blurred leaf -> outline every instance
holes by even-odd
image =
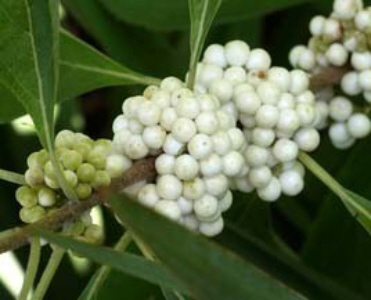
[[[24,176],[21,174],[16,173],[9,171],[1,169],[0,170],[0,180],[2,180],[6,181],[20,185],[24,185],[26,184]]]
[[[220,7],[222,0],[189,0],[190,24],[191,28],[190,41],[191,56],[190,61],[188,83],[187,82],[188,88],[193,89],[195,82],[197,66],[206,38],[211,26],[214,19]]]
[[[159,0],[155,1],[149,0],[100,0],[103,5],[115,16],[120,20],[129,23],[146,27],[150,29],[163,30],[183,29],[189,27],[189,21],[187,13],[187,0]],[[225,0],[218,17],[215,23],[224,23],[237,21],[265,14],[278,10],[309,1],[310,0],[265,0],[257,1],[235,0]]]
[[[58,67],[56,65],[58,54],[58,1],[14,1],[0,0],[0,42],[2,46],[0,50],[1,64],[0,82],[25,108],[32,116],[41,141],[49,151],[53,149],[53,139],[54,135],[53,124],[53,112],[56,95]]]
[[[371,286],[369,283],[371,276],[371,260],[369,259],[371,251],[371,241],[370,236],[358,222],[352,217],[344,206],[333,193],[329,192],[321,194],[321,199],[325,200],[318,215],[314,224],[311,229],[303,251],[303,259],[307,265],[309,265],[338,281],[343,285],[351,288],[363,295],[368,299],[371,297]],[[316,159],[322,164],[326,164],[327,168],[331,167],[332,162],[328,162],[329,158],[339,153],[342,158],[341,162],[341,167],[333,171],[334,176],[348,187],[367,198],[371,198],[371,187],[370,183],[369,170],[371,163],[371,157],[369,154],[371,143],[371,136],[359,142],[349,150],[345,151],[336,150],[331,147],[330,155],[316,155]],[[313,202],[317,195],[314,195]]]
[[[39,235],[45,238],[54,244],[56,244],[63,248],[71,250],[100,264],[109,266],[114,269],[138,278],[173,289],[180,290],[184,292],[185,290],[163,267],[156,263],[147,260],[137,255],[126,253],[121,253],[109,248],[96,246],[59,235],[54,233],[39,229],[35,229],[35,232]]]
[[[299,260],[280,252],[251,235],[241,230],[235,226],[228,226],[218,238],[218,241],[223,243],[224,246],[234,251],[240,255],[245,259],[256,265],[260,268],[301,293],[309,299],[314,299],[341,300],[345,299],[350,300],[359,300],[364,299],[355,292],[345,287],[328,277],[313,269],[308,267]]]
[[[110,204],[123,222],[132,229],[135,234],[150,246],[160,261],[188,286],[190,291],[194,297],[200,300],[205,299],[276,299],[305,299],[305,298],[251,264],[243,260],[226,250],[209,241],[194,234],[150,210],[127,198],[118,196],[111,198]]]
[[[308,155],[302,152],[301,152],[299,156],[301,162],[316,176],[336,194],[342,201],[352,216],[359,222],[360,222],[371,236],[371,202],[368,200],[352,192],[347,190],[340,184],[328,173],[313,159]]]
[[[167,36],[156,34],[141,28],[135,28],[119,22],[108,12],[104,8],[97,0],[63,0],[64,5],[68,11],[88,33],[109,55],[109,56],[122,63],[134,70],[147,74],[154,74],[159,77],[169,76],[169,74],[173,74],[174,68],[177,72],[182,65],[179,55],[179,51],[174,51],[170,50],[169,43]],[[185,61],[185,69],[187,68]]]
[[[61,99],[70,99],[77,96],[92,90],[108,86],[135,84],[149,85],[154,84],[158,84],[159,80],[142,75],[131,70],[112,60],[103,54],[93,48],[84,42],[78,39],[66,31],[62,31],[61,38],[61,57],[60,61],[61,71],[60,75],[61,79],[59,95]]]

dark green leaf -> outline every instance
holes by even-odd
[[[37,234],[45,238],[54,244],[58,245],[63,248],[71,250],[100,264],[106,265],[112,268],[132,276],[148,281],[152,283],[161,285],[171,289],[180,290],[184,292],[186,291],[181,284],[170,275],[163,267],[156,263],[147,260],[137,255],[127,253],[123,253],[104,247],[95,246],[85,243],[50,232],[39,229],[35,230]]]
[[[60,79],[58,93],[58,101],[62,101],[72,99],[87,92],[103,87],[112,86],[134,84],[141,84],[145,85],[156,84],[160,81],[156,79],[142,75],[131,70],[114,61],[84,42],[75,37],[62,29],[60,36],[60,46],[59,77]],[[0,86],[0,92],[2,99],[0,113],[0,123],[9,121],[26,113],[23,108],[17,101],[14,94],[12,94],[6,89]]]
[[[190,24],[191,28],[190,41],[191,56],[190,60],[188,84],[189,88],[193,89],[195,82],[197,65],[208,33],[215,17],[221,5],[222,0],[189,0]]]
[[[230,252],[205,239],[198,236],[157,214],[124,197],[117,196],[111,199],[111,205],[121,220],[153,250],[162,263],[167,267],[188,286],[190,291],[195,298],[200,300],[205,299],[276,299],[305,299],[305,298],[251,264],[247,262]]]
[[[354,201],[354,203],[349,203],[345,201],[344,202],[344,203],[354,218],[358,220],[368,232],[371,236],[371,201],[370,201],[363,197],[351,191],[347,190],[346,191]]]
[[[144,84],[142,85],[158,84],[159,80],[142,75],[131,70],[112,60],[82,41],[73,36],[66,31],[62,31],[61,40],[60,76],[61,80],[59,92],[60,99],[69,99],[98,88],[109,86],[133,84]]]
[[[53,112],[57,89],[57,79],[58,69],[57,65],[58,51],[58,1],[14,1],[0,0],[0,42],[1,46],[0,51],[0,64],[1,68],[0,79],[1,84],[19,101],[32,116],[41,141],[47,150],[52,150],[54,133],[53,128]]]
[[[151,0],[100,0],[103,5],[114,15],[122,21],[146,27],[150,29],[166,30],[183,29],[189,27],[189,22],[187,12],[187,0],[159,0],[155,1]],[[309,0],[265,0],[257,1],[235,0],[225,0],[219,15],[215,23],[221,23],[232,22],[266,14],[270,12],[282,9],[305,2],[309,2]]]

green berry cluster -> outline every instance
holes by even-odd
[[[69,185],[75,192],[78,199],[83,200],[89,198],[96,189],[110,185],[111,181],[111,176],[106,170],[106,163],[107,157],[111,150],[111,141],[105,139],[101,139],[94,141],[84,134],[74,132],[67,130],[63,130],[56,135],[55,144],[55,152],[65,178]],[[27,162],[28,168],[25,174],[26,185],[19,187],[16,192],[16,198],[22,207],[20,211],[20,219],[26,223],[33,223],[39,220],[68,201],[66,199],[58,183],[56,172],[53,164],[47,151],[44,149],[33,153],[28,157]],[[102,236],[101,231],[96,225],[81,219],[69,225],[71,227],[64,230],[91,242],[95,243],[100,241]]]

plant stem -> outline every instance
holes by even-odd
[[[39,265],[41,251],[40,238],[38,237],[33,237],[31,243],[30,253],[27,266],[26,273],[22,288],[18,298],[18,300],[26,300],[29,294],[34,282],[37,272]]]
[[[41,300],[43,299],[52,280],[61,262],[65,252],[65,250],[59,247],[56,247],[53,251],[48,263],[46,267],[39,283],[37,287],[34,295],[33,300]]]
[[[26,183],[24,176],[21,174],[1,169],[0,170],[0,179],[6,181],[16,184],[21,185],[25,185]]]
[[[107,278],[111,271],[111,267],[107,266],[104,266],[100,267],[96,274],[94,282],[84,299],[91,299],[98,291],[100,289]],[[114,248],[117,251],[121,252],[125,252],[126,248],[129,246],[132,241],[132,238],[129,232],[130,231],[126,231],[117,243]]]
[[[300,152],[299,157],[300,161],[320,180],[333,192],[342,200],[344,204],[348,204],[367,215],[367,210],[366,212],[363,206],[358,203],[354,199],[341,184],[340,184],[325,170],[313,159],[310,156],[303,152]]]

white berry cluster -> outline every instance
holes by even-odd
[[[334,146],[340,149],[344,149],[353,145],[356,139],[363,138],[371,132],[371,124],[369,118],[364,112],[371,102],[371,7],[364,8],[361,0],[334,0],[332,15],[327,18],[323,16],[315,16],[311,21],[309,27],[312,36],[308,46],[300,45],[294,47],[290,53],[289,58],[291,64],[308,72],[315,74],[322,69],[329,66],[350,68],[342,78],[340,86],[341,94],[335,95],[332,89],[319,92],[317,99],[322,103],[323,111],[328,113],[329,134]],[[356,107],[352,103],[351,98],[361,95],[367,101]]]
[[[207,236],[213,236],[221,232],[223,225],[223,219],[221,214],[229,208],[232,202],[232,194],[229,189],[229,178],[246,174],[244,159],[240,151],[247,145],[242,131],[236,127],[236,121],[230,114],[220,108],[220,103],[217,97],[206,94],[196,95],[190,90],[184,87],[184,83],[172,76],[163,80],[159,87],[153,86],[148,87],[141,96],[132,97],[125,100],[123,104],[123,114],[118,116],[113,123],[114,136],[113,141],[113,151],[108,160],[115,164],[120,171],[128,167],[132,161],[151,155],[156,155],[155,167],[158,175],[154,182],[141,184],[135,190],[138,200],[143,204],[193,230],[198,231]]]
[[[315,97],[309,89],[309,77],[304,71],[300,70],[289,71],[280,67],[271,67],[271,59],[268,53],[262,49],[252,49],[243,41],[236,40],[228,43],[224,46],[217,44],[210,45],[206,50],[198,71],[196,89],[200,93],[210,93],[220,99],[224,110],[230,113],[244,131],[245,139],[248,145],[241,150],[245,160],[245,176],[234,178],[232,185],[237,189],[244,192],[252,192],[255,188],[261,200],[274,201],[280,197],[281,193],[292,196],[299,194],[304,186],[304,168],[297,160],[299,150],[310,152],[316,149],[320,141],[319,132],[314,128],[315,124],[323,122],[323,115],[320,108],[316,106]]]
[[[109,186],[111,182],[110,169],[106,169],[106,164],[107,156],[111,150],[111,141],[103,139],[94,141],[84,134],[72,132],[68,130],[63,130],[56,135],[55,144],[56,155],[60,162],[61,167],[67,182],[76,194],[79,200],[84,200],[91,196],[93,190],[102,187]],[[20,211],[20,219],[26,223],[32,223],[36,222],[57,208],[63,205],[67,201],[60,188],[56,177],[56,173],[52,163],[46,150],[41,150],[30,155],[27,160],[28,169],[25,173],[25,179],[27,184],[17,189],[16,194],[16,198],[23,208]],[[68,226],[67,231],[86,238],[91,241],[100,241],[99,234],[101,230],[99,226],[92,224],[88,213],[79,218],[81,219]]]

